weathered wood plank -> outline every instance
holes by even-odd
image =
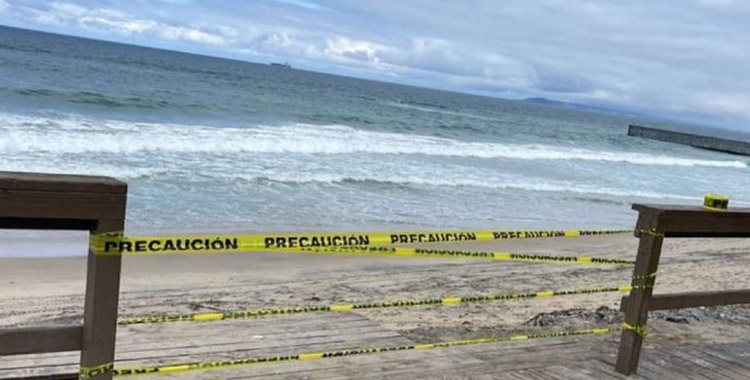
[[[254,321],[250,323],[242,320],[219,322],[217,328],[207,328],[201,326],[214,326],[209,322],[204,324],[192,323],[165,325],[142,326],[138,329],[123,329],[119,331],[116,358],[117,366],[132,366],[191,361],[207,361],[249,357],[262,357],[296,353],[383,346],[388,347],[414,343],[395,332],[387,330],[359,315],[351,313],[321,314],[332,318],[312,319],[309,314]],[[47,373],[61,373],[74,371],[78,365],[77,357],[67,353],[51,355],[15,357],[0,361],[0,378],[5,378],[9,375],[39,375]],[[205,372],[209,378],[223,378],[234,373],[285,373],[294,369],[298,366],[285,364],[275,366],[252,366],[226,370]],[[193,333],[204,331],[203,337],[196,336],[186,343],[179,333],[181,327]],[[226,336],[227,327],[235,332],[237,340],[227,346],[210,344],[222,340],[231,340],[233,336]],[[179,376],[190,378],[201,377],[203,372],[191,372]],[[328,360],[317,362],[327,367],[336,364]],[[363,357],[351,357],[355,361]]]
[[[704,380],[715,380],[713,375],[708,375],[709,371],[702,367],[681,357],[673,355],[672,350],[664,346],[652,348],[649,351],[649,357],[653,356],[653,359],[669,372],[680,374],[680,377],[685,379]]]
[[[703,306],[711,306],[741,304],[750,304],[750,289],[744,289],[742,290],[712,291],[708,292],[691,292],[668,294],[653,295],[648,307],[649,310],[659,310],[689,308]],[[629,300],[629,296],[623,296],[621,301],[620,308],[621,311],[626,310]]]
[[[1,380],[79,380],[79,372],[69,372],[69,373],[64,373],[47,375],[31,376],[21,377],[5,378]]]
[[[691,349],[699,352],[707,357],[712,358],[720,362],[720,363],[724,363],[725,367],[732,367],[736,369],[738,373],[746,373],[750,374],[750,363],[742,360],[738,360],[738,358],[730,353],[723,352],[715,346],[710,346],[706,348],[700,348],[696,347]]]
[[[75,219],[92,220],[115,219],[124,214],[125,208],[125,195],[121,194],[101,193],[73,193],[15,190],[0,190],[0,217],[10,218],[61,219]],[[13,226],[7,225],[2,228],[10,228]]]
[[[727,370],[724,365],[718,364],[707,355],[699,351],[693,351],[685,350],[684,347],[677,347],[673,349],[665,350],[667,354],[685,361],[692,366],[699,367],[695,369],[700,372],[709,372],[715,380],[735,380],[735,376],[733,376],[732,371]]]
[[[15,355],[46,352],[75,351],[81,349],[82,326],[72,326],[70,327],[21,328],[20,329],[0,330],[0,355]]]
[[[166,377],[190,380],[206,380],[218,378],[288,380],[304,378],[309,380],[326,379],[446,379],[463,380],[487,378],[514,379],[660,379],[709,379],[738,380],[750,377],[750,370],[731,362],[747,360],[742,355],[747,346],[739,343],[691,346],[689,353],[684,346],[659,345],[656,349],[645,350],[638,376],[627,377],[617,374],[606,360],[614,349],[612,345],[586,339],[575,340],[561,339],[468,346],[422,351],[408,351],[339,358],[308,362],[294,362],[182,373]],[[335,321],[327,320],[298,329],[296,338],[292,333],[282,342],[257,342],[262,349],[259,355],[282,351],[293,352],[306,351],[310,348],[325,347],[321,340],[308,346],[296,346],[306,343],[312,331],[305,332],[306,328],[325,331],[330,341],[349,342],[359,347],[366,346],[373,335],[356,330],[338,332],[329,328]],[[703,353],[718,348],[732,356],[725,362],[710,362]],[[267,327],[265,332],[282,331],[287,321],[279,321]],[[204,354],[199,359],[228,358],[233,356],[217,352]],[[371,322],[370,330],[376,335],[390,333]],[[362,317],[337,314],[341,322],[352,321]],[[126,340],[137,336],[134,330],[125,334]],[[180,336],[174,336],[165,346],[180,341]],[[152,347],[151,354],[167,349]],[[165,376],[143,377],[158,380]],[[207,331],[206,336],[213,336],[216,331]],[[694,356],[704,362],[694,364]],[[284,347],[271,348],[277,343]],[[6,374],[0,370],[0,379]],[[122,366],[135,364],[122,362]],[[160,360],[149,360],[152,364]],[[382,340],[381,345],[390,343]],[[726,369],[730,365],[733,372]]]
[[[552,365],[568,363],[595,357],[599,353],[584,341],[578,343],[562,338],[549,341],[507,342],[503,343],[449,348],[424,351],[409,351],[360,357],[333,359],[338,366],[341,360],[349,364],[343,366],[348,379],[357,378],[376,379],[380,378],[407,379],[434,379],[438,378],[457,379],[472,379],[489,374],[511,373],[515,371],[523,371],[528,375],[524,378],[536,378],[549,379],[551,374],[545,374],[542,369]],[[278,379],[289,379],[293,378],[282,376],[280,372]],[[516,378],[509,375],[500,378]],[[327,377],[313,377],[317,379],[327,379]]]
[[[558,365],[553,365],[545,368],[544,370],[545,372],[556,376],[556,378],[568,380],[601,380],[601,378],[594,377],[587,374],[580,370],[580,367],[573,369],[565,365],[560,364]]]
[[[166,325],[130,326],[118,329],[117,339],[116,360],[121,365],[148,364],[160,358],[167,362],[183,361],[186,355],[201,354],[204,361],[227,356],[227,352],[238,351],[235,357],[264,356],[303,351],[370,345],[377,340],[389,345],[403,345],[413,343],[395,332],[388,331],[361,316],[351,313],[336,314],[321,314],[332,318],[311,319],[309,315],[286,316],[278,318],[251,321],[245,320],[231,320],[220,322],[192,323],[177,323]],[[0,376],[17,369],[44,367],[51,369],[77,366],[79,357],[75,352],[50,355],[17,356],[0,361]],[[227,330],[234,331],[231,335],[226,335]]]
[[[91,220],[59,218],[53,219],[39,218],[0,217],[0,229],[26,229],[49,230],[72,230],[81,231],[92,230],[96,227],[96,222]]]
[[[634,204],[633,209],[639,211],[641,215],[649,215],[658,219],[659,231],[667,237],[750,237],[750,209],[744,208],[730,208],[723,211],[714,211],[692,206],[652,205]]]
[[[652,214],[661,217],[706,217],[707,214],[734,218],[745,218],[750,217],[750,208],[743,208],[731,207],[722,211],[717,211],[709,210],[699,206],[677,205],[642,204],[633,204],[631,209],[644,213]]]
[[[630,378],[614,371],[614,363],[602,357],[582,361],[578,364],[573,364],[574,368],[579,368],[583,371],[589,372],[597,379],[623,380]]]

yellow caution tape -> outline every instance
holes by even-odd
[[[354,305],[352,304],[345,304],[343,305],[331,305],[330,307],[330,311],[335,312],[351,311],[354,307]]]
[[[710,193],[704,194],[704,199],[703,208],[714,211],[725,211],[728,207],[729,198],[725,195],[716,194]]]
[[[632,331],[636,334],[644,338],[647,336],[647,330],[645,325],[643,326],[634,326],[624,321],[621,325],[621,329],[626,330]]]
[[[646,287],[642,285],[623,285],[621,286],[575,289],[571,290],[500,294],[494,295],[484,295],[408,300],[392,300],[377,302],[353,304],[340,304],[252,310],[238,311],[231,311],[220,313],[174,315],[160,315],[125,318],[118,321],[118,325],[125,325],[180,322],[194,321],[198,322],[231,319],[241,319],[277,315],[297,314],[319,312],[343,312],[356,310],[437,305],[453,305],[469,303],[517,300],[551,297],[614,292],[628,292],[635,288]]]
[[[318,360],[322,359],[411,350],[422,350],[451,347],[503,342],[520,341],[535,339],[551,338],[612,333],[621,330],[617,327],[599,327],[574,331],[552,332],[491,337],[443,342],[419,344],[400,346],[353,349],[306,353],[281,356],[246,358],[217,361],[184,363],[169,365],[135,367],[125,368],[113,368],[112,363],[93,368],[81,368],[81,379],[86,379],[104,373],[112,372],[114,376],[128,376],[146,374],[157,374],[201,370],[219,369],[265,363]]]
[[[460,297],[450,297],[448,298],[443,298],[442,300],[442,304],[445,305],[454,305],[462,303],[462,298]]]
[[[196,315],[195,320],[198,321],[206,321],[219,320],[224,319],[224,315],[221,313],[211,313],[207,314],[204,314]]]
[[[299,356],[299,360],[305,361],[306,360],[316,360],[321,359],[323,358],[323,354],[321,351],[320,353],[316,353],[300,354]]]
[[[591,257],[587,256],[571,256],[536,254],[524,254],[505,252],[494,252],[447,250],[395,247],[373,246],[369,247],[337,247],[315,248],[305,248],[295,252],[287,251],[272,251],[272,253],[291,253],[358,256],[382,256],[386,257],[395,256],[402,257],[480,259],[501,261],[536,262],[595,265],[633,265],[636,261],[629,260]]]
[[[125,236],[121,233],[107,233],[91,235],[90,249],[97,254],[108,255],[133,255],[202,253],[206,254],[282,250],[352,246],[381,246],[386,245],[455,242],[475,242],[514,239],[600,235],[630,232],[629,230],[521,230],[503,231],[481,230],[467,230],[463,231],[439,231],[354,233],[354,232],[304,234],[205,235],[187,236],[162,236],[140,237]]]
[[[493,252],[471,251],[424,249],[420,248],[376,246],[335,246],[331,247],[287,249],[270,250],[262,249],[247,251],[236,251],[240,253],[298,254],[359,256],[390,257],[448,258],[465,259],[482,259],[500,261],[535,262],[592,265],[633,265],[635,261],[629,260],[591,257],[587,256],[571,256],[536,254],[524,254],[505,252]],[[152,255],[190,253],[195,252],[178,252],[171,251],[155,253],[151,252],[123,253],[127,255]],[[213,254],[217,252],[198,252],[204,254]]]

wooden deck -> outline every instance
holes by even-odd
[[[614,372],[614,364],[619,334],[604,336],[587,336],[489,344],[418,351],[406,351],[312,361],[255,365],[207,371],[197,371],[138,378],[222,379],[380,379],[534,379],[538,380],[575,379],[713,379],[735,380],[750,378],[750,342],[701,345],[646,345],[638,376],[625,377]],[[118,330],[117,360],[120,367],[182,362],[221,360],[341,349],[406,345],[415,343],[396,332],[390,331],[355,313],[317,314],[215,322],[125,326]],[[0,364],[0,379],[36,377],[52,379],[76,378],[79,353],[63,353],[4,357]],[[234,325],[232,336],[221,335],[228,324]]]
[[[373,259],[301,256],[292,258],[261,255],[255,256],[128,258],[125,262],[123,290],[120,295],[120,309],[124,317],[153,313],[186,313],[325,303],[360,302],[483,293],[498,293],[625,284],[632,273],[626,268],[530,265],[522,263]],[[614,371],[619,334],[489,344],[418,351],[408,351],[302,362],[291,362],[132,378],[137,379],[387,379],[716,379],[733,380],[750,378],[750,334],[746,324],[707,321],[684,324],[650,321],[651,336],[645,342],[638,376],[624,377]],[[118,328],[116,358],[119,367],[282,355],[319,351],[414,344],[421,324],[437,328],[436,341],[504,334],[500,331],[481,332],[481,328],[515,329],[538,332],[548,328],[533,328],[521,322],[540,312],[579,307],[594,309],[602,305],[618,308],[620,293],[574,297],[568,306],[566,298],[548,298],[531,302],[494,303],[446,307],[420,307],[356,313],[321,313],[214,322],[127,326]],[[702,288],[704,283],[721,289],[750,286],[746,273],[750,260],[746,243],[727,246],[709,254],[710,240],[673,244],[661,264],[666,264],[658,286],[664,293]],[[83,281],[48,278],[49,284],[37,283],[32,293],[0,300],[0,322],[22,326],[70,325],[80,323],[83,294],[72,291],[83,288]],[[56,379],[73,379],[78,369],[79,352],[0,357],[0,379],[60,375]],[[609,238],[594,237],[560,241],[553,249],[563,253],[589,252],[600,257],[630,258],[635,248]],[[82,272],[84,259],[53,261],[58,274]],[[505,250],[549,253],[541,241],[525,241],[522,250],[505,243]],[[29,263],[5,264],[22,277],[37,273],[22,270]],[[471,322],[477,331],[461,336],[463,322]],[[178,283],[172,273],[192,273]],[[732,343],[714,344],[716,336]],[[712,273],[723,273],[720,283]],[[513,316],[512,324],[503,316]]]

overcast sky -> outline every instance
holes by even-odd
[[[537,96],[694,120],[750,131],[750,0],[614,0],[610,1],[556,0],[159,0],[97,1],[0,0],[0,24],[242,59],[256,62],[287,61],[299,68],[512,98]]]

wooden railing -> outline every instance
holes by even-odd
[[[84,230],[94,233],[123,231],[124,227],[127,191],[127,184],[111,178],[100,177],[0,172],[0,229],[77,230]],[[10,329],[0,330],[0,356],[81,350],[81,368],[90,368],[114,362],[121,261],[121,256],[98,256],[89,250],[83,324],[78,326]],[[732,209],[725,211],[710,211],[697,207],[634,205],[634,209],[640,212],[636,228],[636,235],[640,240],[634,272],[634,285],[655,281],[663,239],[677,237],[750,237],[750,209]],[[625,323],[632,328],[623,330],[616,367],[617,372],[628,374],[636,373],[648,311],[660,309],[750,303],[750,290],[740,290],[660,295],[652,295],[653,288],[637,286],[622,301],[621,308],[625,313]],[[111,371],[93,378],[97,380],[112,379]]]
[[[124,229],[126,205],[127,185],[112,178],[100,177],[0,172],[0,229],[75,230],[85,230],[91,233],[120,231]],[[83,325],[68,327],[25,328],[0,330],[0,356],[9,355],[81,350],[80,367],[94,367],[114,361],[121,263],[121,256],[98,256],[89,251],[88,256]],[[95,379],[111,379],[111,372],[95,377]]]
[[[635,234],[640,239],[633,276],[633,284],[649,283],[653,286],[657,274],[663,238],[691,238],[706,237],[717,238],[750,237],[750,209],[730,209],[722,211],[712,211],[700,207],[649,205],[634,204],[632,208],[639,212]],[[621,308],[625,313],[625,322],[629,328],[623,329],[616,366],[618,372],[629,375],[637,371],[641,348],[649,310],[674,309],[694,307],[750,303],[750,289],[740,290],[682,293],[659,295],[652,295],[653,287],[634,287],[629,296],[623,297]]]

